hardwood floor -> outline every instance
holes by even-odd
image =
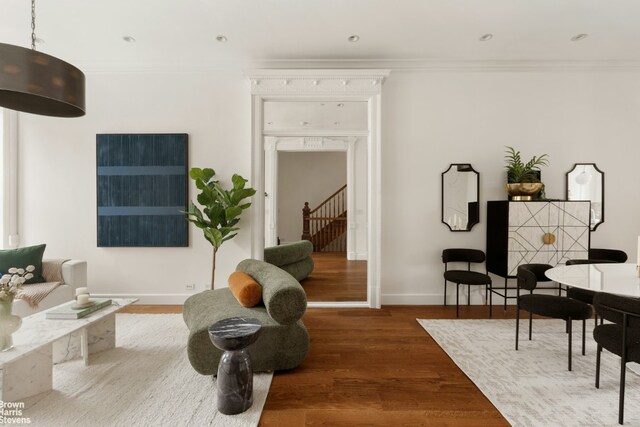
[[[488,400],[416,322],[416,318],[455,318],[455,307],[411,306],[388,306],[379,310],[363,309],[309,309],[304,319],[311,337],[311,350],[304,363],[292,372],[275,374],[261,420],[261,426],[304,425],[362,425],[373,426],[412,425],[503,426],[508,424]],[[461,317],[487,317],[487,307],[461,307]]]
[[[314,263],[314,269],[310,276],[301,283],[307,294],[308,301],[367,301],[367,261],[347,261],[345,253],[331,252],[314,252],[312,256]]]
[[[260,422],[260,426],[395,426],[400,425],[423,426],[509,426],[506,421],[489,401],[418,324],[415,318],[455,318],[455,306],[386,306],[379,310],[367,309],[308,309],[304,319],[311,337],[311,349],[304,363],[292,371],[275,373]],[[460,306],[460,318],[488,318],[487,306]],[[180,312],[181,306],[135,306],[127,308],[127,312]],[[515,318],[515,309],[511,306],[506,313],[495,305],[493,318]]]
[[[120,310],[119,313],[140,314],[159,314],[178,313],[182,313],[183,305],[129,305]]]

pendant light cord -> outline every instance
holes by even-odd
[[[31,30],[32,28],[31,37],[31,46],[32,50],[36,50],[36,45],[35,24],[35,0],[31,0]]]

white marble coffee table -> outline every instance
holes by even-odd
[[[94,353],[115,347],[115,315],[120,309],[137,301],[134,297],[130,299],[112,299],[112,305],[99,310],[83,318],[75,320],[56,320],[46,319],[45,311],[23,318],[22,326],[13,335],[14,348],[0,353],[0,400],[14,402],[53,389],[52,377],[53,365],[83,356],[85,365],[89,365],[89,354]]]

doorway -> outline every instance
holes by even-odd
[[[301,282],[309,301],[322,302],[367,301],[367,264],[364,246],[366,235],[358,236],[358,231],[348,233],[348,224],[357,223],[357,211],[361,217],[366,204],[357,201],[348,202],[354,191],[363,186],[364,175],[359,180],[356,168],[347,166],[347,151],[291,151],[277,150],[276,168],[277,180],[277,190],[267,197],[278,197],[270,203],[276,206],[274,232],[277,244],[285,244],[303,239],[311,241],[314,249],[312,255],[314,266],[313,272]],[[356,187],[348,188],[347,182]],[[361,255],[357,254],[356,248],[360,249]],[[354,175],[347,179],[348,174]]]
[[[269,235],[269,229],[274,225],[264,220],[270,209],[269,187],[272,183],[265,172],[277,162],[276,149],[280,144],[269,146],[269,141],[288,138],[293,147],[332,151],[329,147],[333,145],[342,146],[347,152],[349,166],[349,140],[358,140],[366,152],[365,168],[360,168],[366,176],[366,188],[358,194],[365,197],[366,211],[362,212],[363,219],[359,224],[347,225],[349,234],[359,228],[366,235],[367,285],[367,301],[336,301],[310,302],[309,307],[380,307],[380,224],[381,202],[380,196],[381,142],[381,101],[382,85],[390,70],[317,70],[306,69],[302,70],[254,70],[246,73],[250,83],[251,99],[252,171],[251,182],[261,197],[255,197],[251,210],[252,224],[251,254],[254,259],[263,259],[265,246],[270,246],[268,238],[277,240],[277,236]],[[318,108],[329,107],[340,115],[318,113]],[[353,256],[359,256],[357,247]]]

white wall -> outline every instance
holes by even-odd
[[[640,154],[640,74],[636,72],[557,71],[521,72],[402,72],[393,71],[384,87],[383,97],[382,196],[382,303],[419,303],[442,304],[443,268],[440,257],[442,249],[449,247],[468,247],[485,249],[486,217],[486,200],[506,200],[503,184],[506,180],[503,159],[504,145],[516,146],[527,157],[548,152],[551,164],[542,174],[549,198],[565,198],[565,174],[575,162],[595,162],[606,175],[606,221],[591,236],[592,247],[611,247],[625,250],[635,260],[637,237],[640,233],[640,192],[637,188]],[[452,233],[440,220],[440,174],[449,164],[470,162],[480,174],[480,222],[470,233]],[[494,282],[502,283],[502,279],[495,277]]]
[[[346,152],[280,152],[278,154],[278,192],[280,196],[278,202],[278,235],[283,243],[300,240],[302,232],[302,209],[307,201],[312,210],[347,182],[346,171]]]
[[[0,176],[0,249],[5,249],[5,219],[4,208],[7,202],[5,199],[5,184],[6,180],[4,170],[6,168],[5,159],[5,119],[5,110],[0,107],[0,165],[2,165],[3,172]]]
[[[19,246],[19,240],[17,235],[18,219],[18,200],[19,200],[17,188],[18,176],[18,167],[17,163],[18,155],[18,139],[17,124],[18,115],[16,111],[5,109],[0,109],[0,120],[2,123],[0,126],[0,162],[2,173],[0,179],[0,248],[15,248]]]
[[[239,72],[185,74],[91,74],[87,76],[87,116],[75,119],[63,119],[21,114],[19,127],[22,201],[20,208],[22,241],[24,245],[47,242],[45,256],[84,259],[88,261],[89,289],[96,293],[156,294],[161,296],[144,299],[148,302],[175,301],[170,294],[185,294],[185,284],[196,283],[201,290],[209,285],[211,246],[195,227],[190,227],[190,246],[186,248],[96,248],[96,133],[175,133],[184,132],[189,134],[189,166],[213,167],[221,179],[228,182],[233,172],[250,177],[250,101],[248,85]],[[226,279],[240,260],[249,257],[250,233],[249,216],[245,214],[239,235],[223,245],[218,253],[217,268],[217,287],[226,285]],[[192,184],[190,195],[194,199],[197,191]]]
[[[394,70],[383,88],[382,143],[382,290],[384,303],[441,304],[442,278],[441,250],[447,247],[485,247],[486,200],[505,199],[503,153],[504,145],[514,146],[526,156],[549,153],[551,165],[542,172],[549,197],[564,198],[564,175],[575,162],[595,162],[606,174],[606,220],[592,236],[592,246],[621,248],[635,260],[637,237],[640,233],[640,199],[637,170],[640,153],[640,73],[619,71],[455,72]],[[50,118],[20,114],[21,184],[20,226],[24,244],[48,243],[46,256],[82,258],[89,261],[89,283],[93,292],[170,295],[144,299],[148,302],[179,301],[186,283],[208,284],[211,247],[197,231],[191,228],[189,248],[96,248],[95,133],[115,132],[188,132],[190,166],[211,166],[224,178],[235,172],[250,176],[250,96],[240,70],[189,74],[92,74],[88,76],[88,116],[78,119]],[[440,174],[452,163],[471,163],[480,173],[481,222],[468,233],[452,233],[440,220]],[[219,287],[238,262],[250,254],[248,215],[241,223],[243,229],[235,239],[225,244],[218,254],[218,283]]]

